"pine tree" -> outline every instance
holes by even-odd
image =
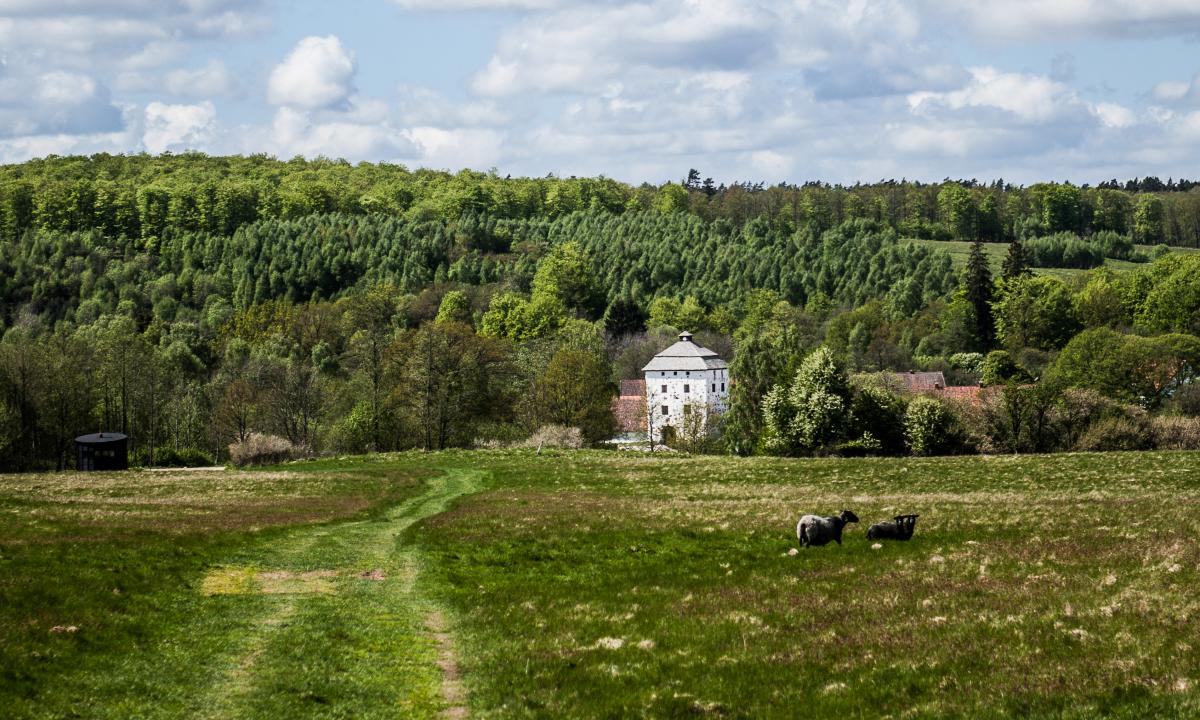
[[[975,337],[981,350],[989,349],[994,345],[995,334],[991,303],[994,289],[991,272],[981,242],[977,241],[973,243],[965,274],[966,297],[973,310]]]
[[[1028,260],[1023,245],[1019,239],[1014,239],[1010,245],[1002,267],[1002,276],[1003,280],[1008,281],[1027,274],[1031,272],[1028,264]]]

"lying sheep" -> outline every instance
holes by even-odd
[[[804,515],[797,524],[797,536],[802,546],[822,546],[833,540],[840,545],[844,526],[848,523],[856,523],[860,520],[854,513],[848,510],[843,510],[840,516],[823,517],[815,515]]]
[[[872,524],[867,531],[867,540],[885,539],[905,541],[912,537],[918,515],[911,515],[899,515],[894,517],[893,521]]]

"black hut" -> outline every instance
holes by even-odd
[[[96,433],[80,436],[75,439],[77,462],[77,470],[83,471],[102,470],[128,470],[128,437],[121,433]]]

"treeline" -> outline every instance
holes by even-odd
[[[256,436],[274,436],[284,456],[513,443],[550,424],[580,428],[584,441],[595,443],[613,434],[611,402],[618,379],[636,377],[648,358],[674,340],[676,328],[698,330],[697,340],[732,360],[732,403],[718,436],[690,448],[739,452],[874,454],[1170,446],[1153,432],[1187,438],[1192,426],[1155,420],[1148,413],[1198,413],[1194,381],[1200,362],[1200,256],[1171,255],[1124,274],[1102,269],[1065,280],[1032,274],[1012,263],[1005,278],[984,277],[985,298],[972,289],[987,263],[973,262],[950,294],[909,313],[890,291],[857,307],[814,294],[806,303],[789,302],[777,289],[754,288],[726,305],[707,305],[692,295],[660,295],[645,308],[620,296],[598,320],[587,319],[606,277],[579,243],[554,244],[538,261],[527,291],[454,284],[430,285],[414,295],[385,282],[354,289],[335,300],[261,302],[240,309],[209,303],[199,321],[179,311],[173,321],[160,314],[140,322],[128,297],[94,319],[58,321],[23,311],[0,341],[0,467],[11,470],[69,465],[72,437],[99,429],[130,433],[139,464],[224,460],[232,446],[252,446]],[[855,374],[920,369],[943,370],[953,385],[977,382],[999,389],[977,406],[859,391],[806,363],[822,345],[821,366]],[[1052,443],[1056,419],[1072,422],[1072,442]],[[923,414],[921,441],[910,439],[910,407]],[[836,384],[811,393],[813,376]],[[1074,415],[1079,404],[1090,413],[1086,425]],[[849,237],[862,228],[852,222],[838,232]],[[801,416],[823,408],[834,415]]]
[[[72,467],[73,437],[100,429],[129,434],[134,465],[209,464],[266,445],[275,461],[332,452],[355,453],[413,448],[436,449],[468,445],[480,438],[505,443],[523,439],[544,425],[580,428],[584,441],[594,443],[614,433],[610,402],[616,389],[598,325],[565,319],[552,335],[520,343],[476,333],[460,294],[448,293],[436,318],[416,328],[404,328],[400,294],[393,287],[380,285],[336,303],[271,303],[236,316],[229,332],[197,353],[180,335],[161,335],[155,327],[142,332],[128,316],[106,315],[89,325],[9,329],[0,345],[0,471]]]
[[[0,244],[0,328],[15,323],[23,313],[50,323],[63,320],[86,324],[115,311],[133,318],[140,326],[188,324],[217,329],[236,311],[275,300],[297,303],[337,299],[369,285],[384,283],[417,297],[430,287],[472,286],[480,304],[496,291],[528,292],[538,261],[553,248],[572,242],[582,250],[595,277],[590,296],[578,299],[579,312],[594,321],[619,299],[646,309],[655,297],[692,294],[710,307],[729,304],[751,289],[768,288],[801,305],[815,299],[847,306],[884,296],[908,314],[947,293],[956,282],[948,254],[898,242],[894,232],[867,221],[852,222],[818,235],[813,229],[791,230],[758,219],[738,228],[725,221],[707,222],[693,216],[645,211],[616,215],[605,212],[574,213],[557,219],[503,220],[470,214],[451,222],[383,216],[313,215],[295,220],[258,221],[240,228],[228,237],[213,233],[171,232],[151,243],[135,238],[106,236],[98,232],[29,232],[21,242]]]
[[[1152,253],[1139,248],[1193,191],[1153,194],[1052,185],[882,183],[870,186],[717,186],[697,180],[637,189],[604,179],[507,179],[484,173],[444,173],[340,162],[242,158],[98,156],[50,159],[2,168],[0,190],[5,238],[0,245],[0,469],[53,468],[68,462],[73,436],[101,429],[130,433],[138,463],[224,460],[231,445],[269,447],[282,456],[519,442],[547,424],[579,428],[586,443],[607,438],[614,427],[609,405],[617,380],[639,376],[640,367],[684,328],[732,361],[733,401],[718,438],[690,446],[741,452],[925,452],[904,438],[906,414],[887,428],[862,426],[864,401],[882,415],[910,402],[835,388],[847,412],[827,426],[839,432],[817,442],[796,433],[803,404],[831,399],[796,387],[805,361],[822,345],[839,373],[941,369],[952,383],[1002,386],[1017,437],[1070,389],[1098,393],[1110,404],[1104,418],[1137,423],[1136,412],[1184,412],[1200,359],[1200,255]],[[954,271],[949,254],[902,240],[915,235],[1011,241],[1001,277],[993,278],[979,241],[964,272]],[[1066,278],[1031,274],[1030,265],[1093,267],[1108,257],[1147,262],[1126,273],[1100,268]],[[1006,443],[968,428],[962,448],[1062,449],[1043,440]],[[1022,400],[1031,386],[1051,399],[1040,404]],[[950,406],[947,419],[974,417]]]
[[[0,238],[14,242],[28,231],[78,232],[96,230],[106,237],[130,237],[149,242],[171,231],[231,235],[239,228],[258,221],[293,220],[320,213],[403,216],[411,220],[453,220],[472,213],[503,219],[552,219],[588,210],[619,214],[627,211],[688,212],[708,221],[727,220],[737,227],[757,217],[821,233],[848,220],[865,219],[886,225],[901,236],[931,239],[976,239],[999,242],[1067,232],[1084,237],[1103,230],[1127,236],[1137,243],[1200,247],[1200,192],[1192,182],[1146,178],[1122,184],[1109,180],[1096,187],[1041,182],[1024,188],[1004,182],[946,181],[931,184],[898,180],[848,186],[812,182],[801,185],[736,182],[720,185],[692,170],[680,183],[633,186],[606,178],[511,178],[483,172],[411,171],[402,166],[323,159],[281,161],[264,155],[220,157],[191,153],[185,155],[53,157],[0,167]]]

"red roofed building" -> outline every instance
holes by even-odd
[[[938,392],[946,387],[946,381],[943,373],[939,371],[935,372],[926,372],[910,371],[906,373],[894,373],[893,377],[901,391],[911,393]]]
[[[618,432],[625,433],[644,433],[646,428],[646,399],[645,380],[621,380],[620,385],[620,394],[613,402],[613,412],[617,425]]]
[[[983,396],[984,387],[976,386],[951,386],[943,388],[940,393],[941,397],[948,400],[967,403],[974,405],[979,403]]]

